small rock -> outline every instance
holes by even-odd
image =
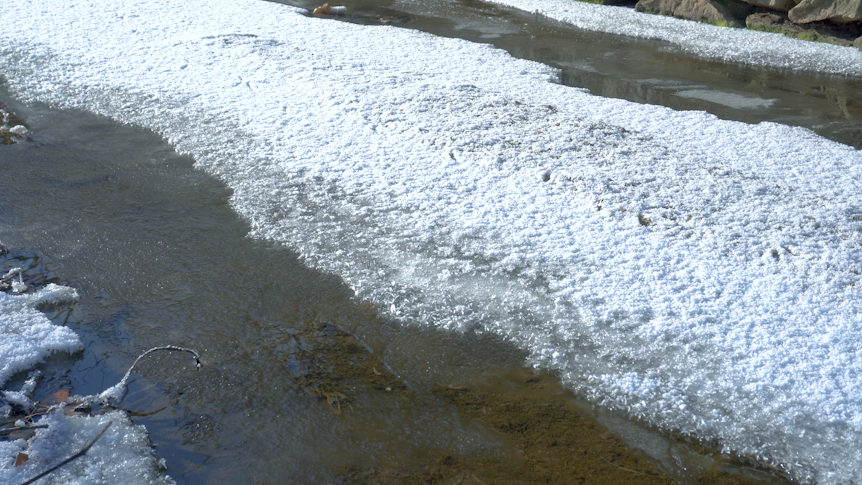
[[[345,15],[347,8],[344,6],[331,6],[327,3],[325,3],[321,6],[313,10],[312,14],[317,15]]]

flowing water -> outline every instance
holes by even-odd
[[[380,318],[371,307],[352,299],[351,291],[340,279],[305,268],[290,248],[247,238],[248,226],[227,204],[232,192],[216,179],[194,169],[192,159],[178,155],[154,134],[86,113],[17,104],[5,90],[0,96],[30,126],[32,140],[0,148],[0,235],[5,246],[34,249],[60,264],[62,279],[82,293],[82,301],[66,319],[88,346],[65,379],[80,394],[93,394],[115,383],[138,353],[156,345],[192,343],[204,356],[204,368],[196,370],[182,357],[163,355],[146,362],[123,405],[140,414],[136,421],[147,426],[170,475],[180,483],[323,483],[350,467],[407,466],[433,453],[458,452],[517,458],[517,452],[491,431],[462,416],[430,390],[436,385],[474,383],[518,371],[527,354],[492,336],[407,327]],[[688,58],[660,43],[579,31],[534,15],[475,2],[347,2],[350,22],[391,24],[496,45],[518,56],[560,67],[564,84],[587,88],[595,94],[685,109],[707,110],[723,118],[749,122],[772,121],[811,128],[824,136],[858,147],[862,145],[862,96],[858,80],[773,72]],[[357,384],[343,401],[363,410],[355,414],[307,384],[301,360],[302,335],[327,329],[331,323],[360,338],[388,367],[373,370],[393,373],[413,393],[409,399],[389,388],[379,391]],[[665,472],[679,479],[702,458],[674,442],[605,413],[598,416],[632,445],[645,449]],[[292,2],[308,9],[316,4]]]
[[[177,481],[195,483],[243,483],[249,476],[261,484],[288,478],[310,483],[328,476],[332,470],[353,464],[398,463],[437,449],[492,447],[481,430],[464,429],[452,409],[439,402],[405,403],[386,394],[363,400],[364,411],[359,419],[343,420],[296,384],[296,375],[281,363],[275,339],[315,322],[333,322],[358,334],[398,372],[411,375],[410,384],[420,390],[435,382],[450,383],[487,370],[519,366],[524,354],[490,338],[435,334],[391,325],[377,318],[373,311],[350,300],[351,294],[338,279],[303,268],[290,250],[245,238],[248,227],[226,204],[231,192],[216,180],[193,169],[191,159],[177,155],[155,135],[82,112],[62,112],[40,107],[14,109],[27,118],[34,141],[2,147],[2,232],[6,246],[36,249],[60,264],[64,280],[84,296],[68,322],[90,345],[68,377],[76,393],[90,395],[118,382],[134,354],[160,344],[192,342],[204,356],[204,367],[198,372],[182,358],[158,357],[140,371],[149,378],[132,386],[124,405],[137,412],[165,411],[141,418]]]
[[[470,0],[438,0],[418,2],[403,0],[358,1],[345,0],[349,14],[344,21],[372,24],[393,24],[443,36],[463,38],[474,42],[489,43],[507,51],[513,56],[545,63],[561,70],[561,83],[584,88],[596,95],[670,107],[679,110],[704,110],[724,119],[753,123],[767,121],[808,128],[823,136],[862,149],[862,80],[826,75],[791,73],[692,58],[668,43],[586,31],[537,15],[506,7]],[[319,5],[315,0],[278,2],[311,9]]]

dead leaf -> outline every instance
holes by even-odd
[[[29,456],[27,454],[23,453],[19,453],[16,459],[15,466],[22,466],[29,460]]]
[[[328,3],[324,3],[321,7],[314,9],[312,13],[316,15],[321,14],[326,14],[326,15],[330,14],[332,10],[330,5]]]
[[[62,403],[67,401],[70,394],[69,390],[62,389],[57,391],[52,394],[47,398],[42,401],[42,404],[46,406],[50,406]]]

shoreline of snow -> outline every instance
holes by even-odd
[[[84,456],[41,479],[38,483],[71,485],[76,484],[105,483],[153,485],[168,485],[175,482],[157,471],[165,466],[163,460],[157,460],[144,427],[134,425],[124,412],[115,410],[101,415],[64,415],[64,405],[58,407],[31,424],[48,426],[43,429],[38,429],[30,439],[0,440],[0,483],[20,483],[66,458],[83,448],[109,420],[113,423],[108,430]],[[37,307],[74,301],[78,299],[78,293],[72,288],[52,283],[32,293],[24,283],[13,285],[13,293],[0,292],[0,396],[0,412],[7,421],[16,407],[32,413],[36,404],[30,398],[37,384],[35,376],[28,380],[21,391],[5,390],[5,386],[13,375],[31,369],[54,353],[63,352],[73,353],[82,349],[80,339],[71,329],[53,324]],[[15,465],[20,453],[27,456],[26,462],[22,466]],[[17,427],[27,424],[22,422],[13,426]]]
[[[529,350],[534,365],[556,369],[575,391],[663,428],[718,441],[729,451],[782,465],[795,479],[829,485],[857,479],[862,460],[852,447],[862,439],[862,355],[856,349],[862,325],[862,200],[857,189],[862,173],[862,153],[800,129],[768,123],[753,125],[719,120],[712,115],[604,99],[554,83],[556,71],[483,45],[388,27],[358,26],[305,16],[300,9],[250,0],[189,5],[177,0],[106,2],[14,0],[1,17],[8,31],[0,33],[0,62],[13,92],[25,100],[87,110],[154,130],[233,188],[232,206],[252,224],[252,236],[280,241],[299,251],[309,265],[341,276],[362,297],[404,323],[495,332]]]
[[[588,3],[576,0],[489,0],[494,3],[542,15],[585,30],[667,42],[687,53],[703,59],[801,72],[808,72],[855,77],[862,77],[862,51],[854,47],[848,47],[791,38],[782,34],[758,31],[741,28],[724,27],[666,16],[638,12],[631,8]]]

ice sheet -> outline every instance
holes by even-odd
[[[58,469],[37,482],[41,485],[88,485],[92,484],[131,485],[167,485],[175,483],[159,471],[164,465],[164,461],[156,459],[144,426],[135,426],[122,411],[113,410],[98,416],[66,416],[61,412],[55,412],[41,419],[38,424],[47,424],[48,428],[39,430],[28,442],[22,439],[15,441],[0,441],[0,483],[18,484],[70,456],[80,450],[94,438],[105,424],[112,423],[85,455]],[[22,452],[28,454],[29,458],[23,466],[13,466],[17,455]]]
[[[65,107],[79,107],[153,129],[233,188],[232,206],[252,223],[252,236],[280,241],[300,251],[308,264],[342,276],[359,295],[405,323],[497,332],[530,351],[533,364],[559,370],[572,388],[609,407],[617,407],[664,428],[719,441],[727,450],[780,464],[799,480],[833,484],[862,480],[862,410],[860,293],[862,209],[858,187],[862,169],[861,153],[803,130],[769,123],[754,125],[723,121],[703,112],[686,112],[601,98],[553,83],[557,72],[486,46],[388,27],[360,26],[307,17],[297,8],[248,0],[11,1],[0,15],[0,65],[16,95]],[[817,60],[826,72],[846,72],[848,59],[837,54]],[[729,37],[724,48],[733,53],[744,49]]]
[[[57,303],[77,299],[77,293],[71,288],[51,284],[36,293],[30,294],[0,293],[0,388],[4,385],[13,374],[30,369],[52,353],[61,351],[72,352],[81,348],[81,344],[76,334],[68,328],[54,325],[39,311],[34,308],[40,304]]]

